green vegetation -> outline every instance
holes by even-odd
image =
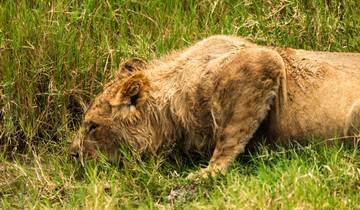
[[[122,59],[133,56],[140,56],[148,59],[165,54],[171,50],[185,47],[198,40],[213,34],[233,34],[245,37],[260,44],[274,45],[316,50],[339,51],[360,51],[360,1],[355,0],[343,1],[316,0],[232,1],[189,0],[183,1],[117,1],[67,0],[49,1],[5,0],[0,2],[0,209],[24,208],[81,208],[85,209],[138,208],[195,208],[294,209],[360,209],[360,157],[356,148],[344,148],[340,146],[313,146],[297,149],[275,149],[261,148],[255,154],[242,156],[232,167],[228,175],[201,183],[188,183],[184,178],[189,171],[196,170],[197,165],[180,158],[173,160],[153,160],[139,161],[131,158],[120,167],[105,163],[87,163],[84,169],[67,155],[67,148],[82,116],[82,106],[91,100],[106,82],[110,80]]]

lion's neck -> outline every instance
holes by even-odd
[[[167,155],[173,151],[178,141],[181,137],[181,130],[174,120],[173,115],[170,110],[170,108],[168,104],[159,103],[159,99],[154,98],[149,106],[151,106],[151,111],[148,112],[148,128],[152,130],[152,134],[149,140],[146,151],[143,152],[149,153],[156,156],[161,155]]]

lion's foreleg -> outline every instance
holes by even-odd
[[[268,113],[275,97],[281,97],[279,93],[285,72],[283,60],[277,53],[269,50],[261,49],[249,49],[245,51],[241,51],[231,59],[233,59],[224,67],[229,69],[229,77],[232,77],[236,82],[236,87],[233,87],[234,82],[228,79],[225,81],[231,81],[222,83],[223,89],[227,91],[230,99],[220,99],[218,100],[229,101],[234,100],[233,106],[228,110],[229,116],[224,122],[211,159],[208,167],[199,172],[198,175],[205,177],[209,174],[213,176],[218,172],[225,173],[231,162],[240,154],[244,151],[245,147]],[[189,178],[194,178],[196,174],[191,174]]]

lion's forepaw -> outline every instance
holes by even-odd
[[[199,180],[205,180],[211,177],[215,177],[217,174],[221,172],[221,171],[213,169],[209,167],[205,168],[203,168],[198,171],[190,173],[186,178],[188,180],[194,181]]]

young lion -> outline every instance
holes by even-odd
[[[360,54],[348,53],[315,52],[285,48],[258,46],[238,37],[226,36],[212,36],[182,51],[172,53],[165,57],[148,63],[140,59],[131,59],[123,63],[117,77],[106,85],[103,92],[98,95],[87,111],[82,125],[71,146],[71,154],[96,158],[98,150],[115,159],[120,144],[140,152],[154,155],[167,154],[177,147],[187,153],[193,152],[212,153],[208,167],[190,177],[214,175],[218,172],[225,173],[230,163],[240,154],[262,124],[261,135],[273,141],[282,142],[296,141],[302,143],[313,137],[321,139],[328,138],[348,132],[359,126],[359,105],[353,106],[360,97]]]

